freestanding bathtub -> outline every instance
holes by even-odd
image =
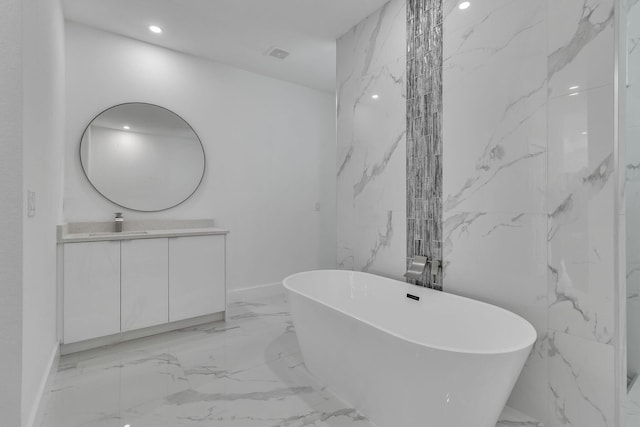
[[[536,331],[526,320],[506,310],[481,302],[361,272],[323,270],[300,273],[287,277],[283,282],[290,302],[295,329],[306,367],[318,381],[365,415],[379,427],[494,427],[536,339]],[[420,300],[408,298],[409,293]]]

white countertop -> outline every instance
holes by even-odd
[[[111,241],[191,236],[216,235],[226,235],[230,231],[226,229],[213,227],[213,220],[206,219],[204,220],[139,220],[126,222],[124,231],[120,232],[112,231],[114,227],[113,222],[96,222],[72,223],[58,226],[57,243],[69,243],[103,241]]]
[[[138,231],[112,232],[103,232],[67,234],[63,234],[58,238],[58,243],[74,243],[81,242],[104,241],[122,240],[145,239],[171,237],[198,236],[203,235],[225,235],[229,233],[229,230],[210,227],[207,228],[177,229]]]

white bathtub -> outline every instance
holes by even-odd
[[[536,331],[526,320],[506,310],[473,300],[361,272],[324,270],[294,274],[283,281],[291,306],[293,321],[305,364],[313,375],[337,395],[360,411],[379,427],[494,427],[536,339]],[[407,293],[418,296],[420,301],[409,299]]]

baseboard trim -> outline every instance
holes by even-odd
[[[90,339],[73,343],[61,344],[61,354],[65,355],[78,352],[90,350],[97,348],[115,345],[123,342],[182,329],[225,320],[226,311],[163,324],[102,337]]]
[[[276,296],[284,294],[284,288],[281,282],[274,283],[271,283],[236,289],[228,290],[227,295],[227,304],[244,300],[248,298],[255,298]]]
[[[37,396],[28,414],[27,422],[24,425],[28,427],[36,427],[42,424],[48,396],[47,392],[51,386],[59,363],[60,353],[60,343],[56,341],[49,359],[49,368],[46,375],[42,378],[40,386],[39,385]]]

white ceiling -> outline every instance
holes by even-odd
[[[335,40],[389,0],[62,0],[66,19],[136,39],[225,63],[254,72],[330,92],[335,91]],[[274,46],[290,51],[291,55],[283,61],[264,54]],[[152,34],[147,27],[152,24],[160,26],[164,32],[159,35]]]

